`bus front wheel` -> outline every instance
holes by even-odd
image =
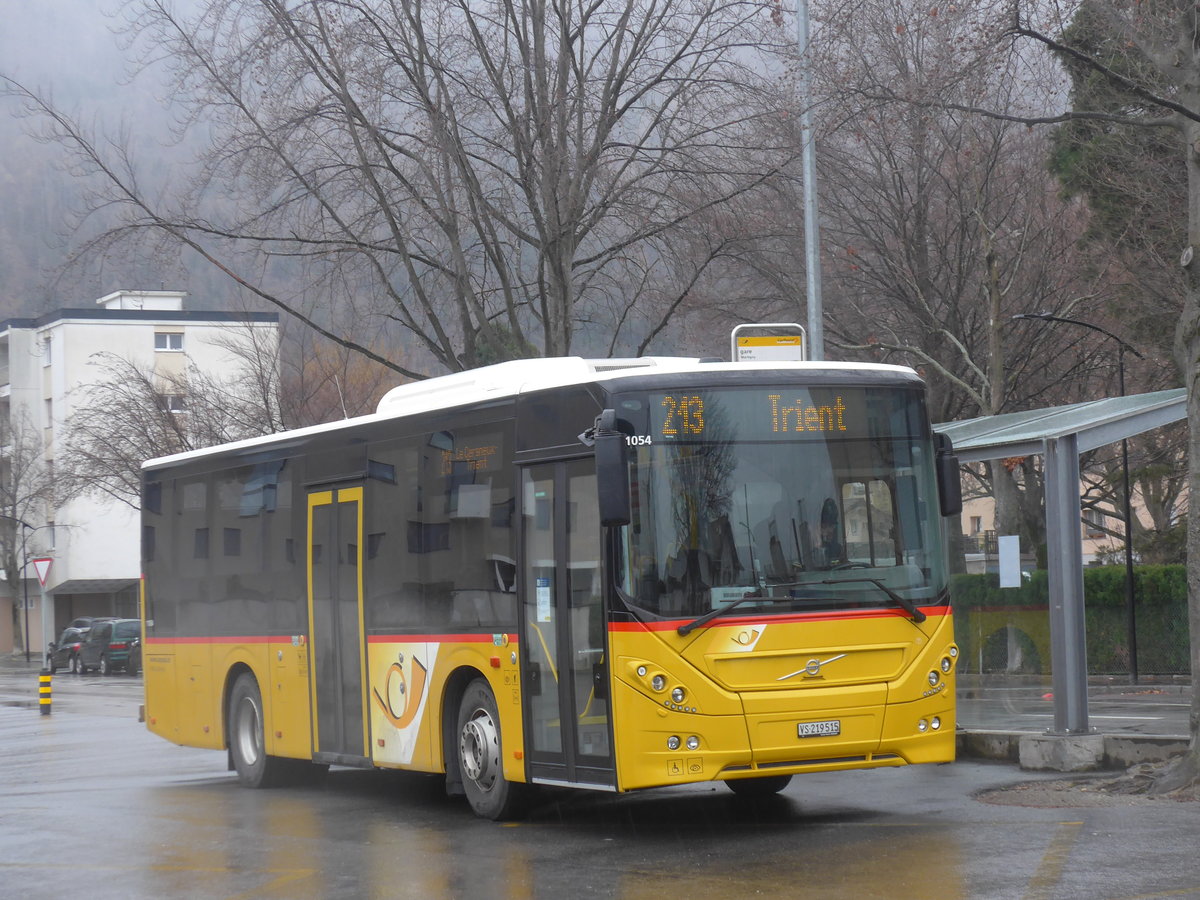
[[[493,820],[509,818],[516,814],[522,800],[523,786],[508,782],[503,775],[501,735],[497,705],[488,682],[481,678],[471,681],[463,695],[459,709],[457,733],[458,760],[464,792],[474,812],[481,817]]]
[[[246,787],[261,788],[276,786],[282,779],[287,760],[269,756],[265,753],[263,708],[260,689],[255,678],[250,673],[243,673],[236,681],[230,696],[227,731],[230,753],[240,782]]]

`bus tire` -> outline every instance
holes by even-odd
[[[520,808],[525,786],[509,782],[503,776],[502,743],[497,705],[488,682],[482,678],[477,678],[469,684],[462,697],[457,723],[456,742],[463,789],[469,803],[478,816],[492,820],[511,818],[516,815]]]
[[[777,794],[786,788],[792,779],[791,773],[784,775],[776,775],[753,778],[729,779],[725,783],[734,794],[750,799],[765,798]]]
[[[244,786],[252,788],[274,787],[284,780],[288,765],[292,761],[267,755],[265,751],[263,706],[260,689],[254,676],[244,672],[237,679],[230,695],[227,733],[231,757],[240,782]]]

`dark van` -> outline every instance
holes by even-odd
[[[78,657],[79,670],[82,675],[93,669],[98,669],[101,675],[108,675],[115,671],[127,669],[129,665],[130,651],[134,644],[140,637],[140,619],[117,619],[110,621],[98,622],[91,628],[79,650]]]

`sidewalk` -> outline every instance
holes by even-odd
[[[30,661],[27,664],[23,650],[8,654],[0,654],[0,669],[13,669],[18,670],[27,669],[34,672],[40,671],[43,662],[41,653],[30,651]]]

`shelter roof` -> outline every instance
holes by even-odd
[[[1085,452],[1187,418],[1187,399],[1184,387],[1170,390],[1105,399],[1023,412],[1009,413],[935,425],[934,430],[949,437],[961,462],[972,462],[1043,453],[1045,441],[1077,434],[1079,452]]]

